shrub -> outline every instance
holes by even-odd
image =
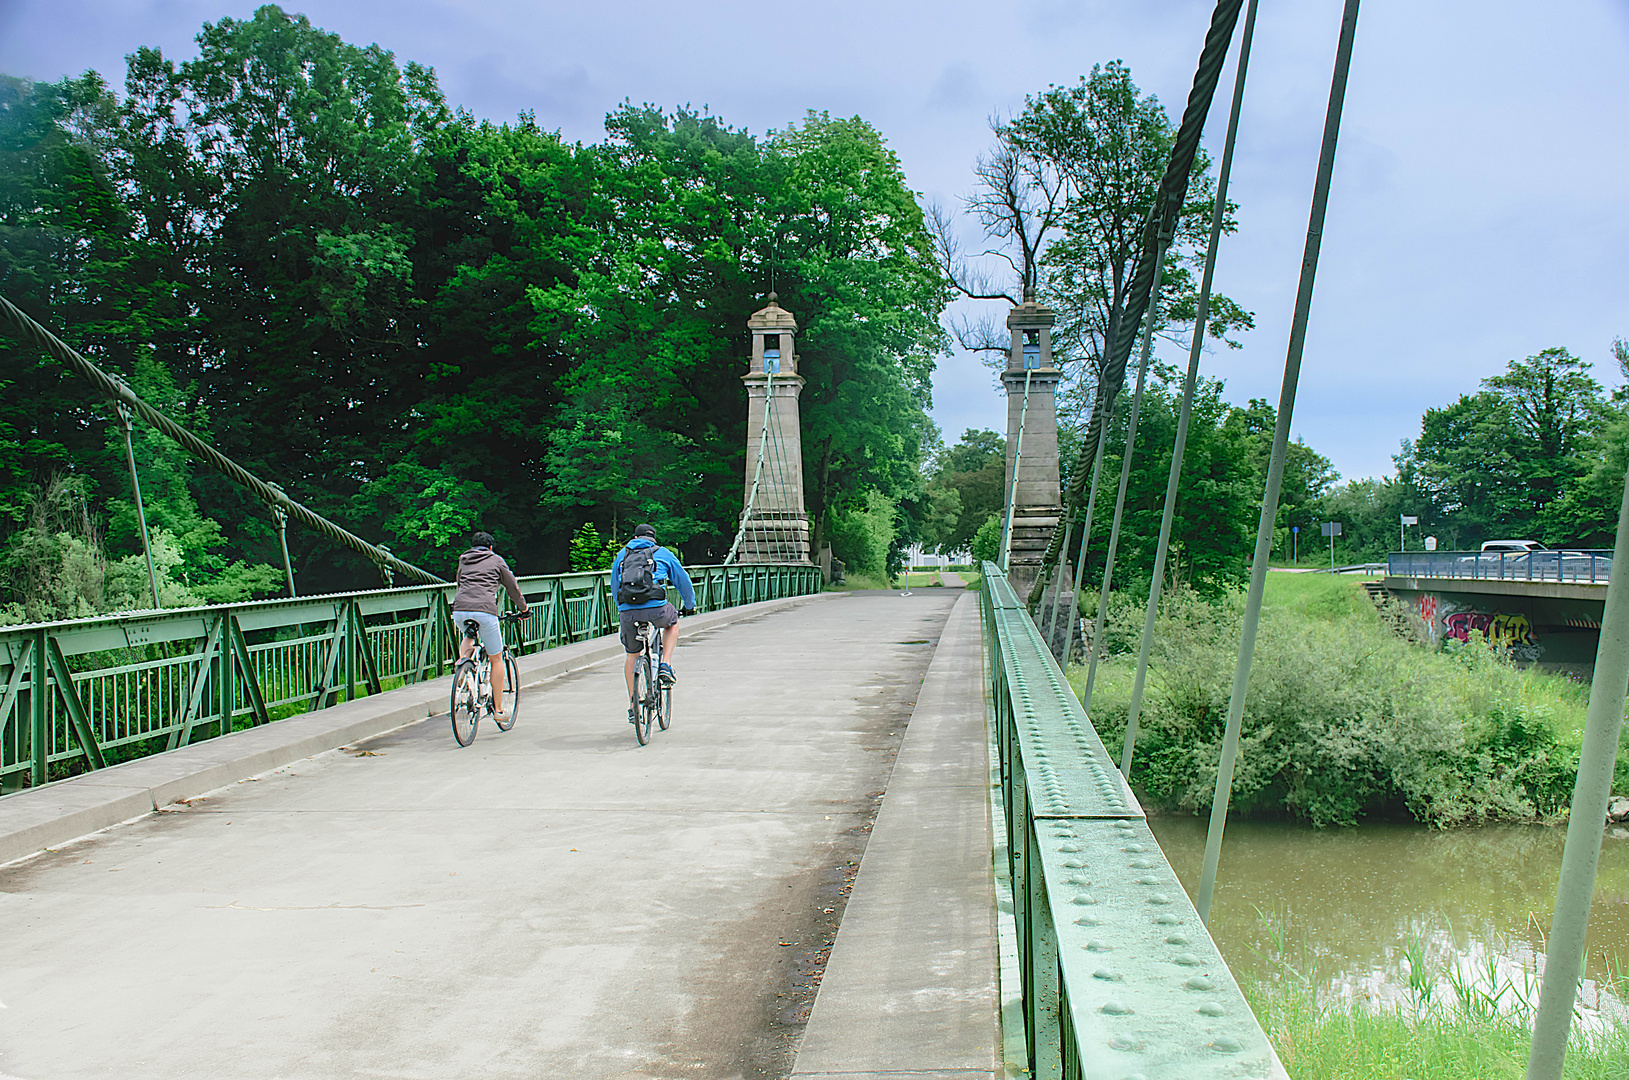
[[[1264,608],[1243,721],[1231,806],[1244,813],[1291,815],[1318,825],[1346,825],[1370,814],[1405,814],[1440,827],[1488,820],[1533,821],[1557,817],[1570,794],[1578,751],[1557,733],[1576,728],[1583,704],[1575,689],[1556,676],[1517,669],[1485,644],[1440,654],[1400,639],[1363,600],[1348,602],[1354,583],[1324,578],[1337,588],[1302,596],[1278,596]],[[1177,589],[1162,603],[1142,713],[1133,779],[1160,805],[1191,810],[1208,807],[1213,793],[1237,653],[1242,597],[1206,602],[1187,589]],[[1113,678],[1108,669],[1132,667],[1141,634],[1141,604],[1116,593],[1106,615],[1104,642],[1111,654],[1092,702],[1093,720],[1109,743],[1120,744],[1129,702],[1129,677]]]
[[[1000,514],[990,514],[974,535],[971,545],[971,554],[975,568],[986,561],[994,562],[999,560],[1002,528]]]

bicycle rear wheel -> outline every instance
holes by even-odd
[[[639,745],[645,745],[649,740],[651,725],[651,715],[646,701],[651,685],[651,674],[648,656],[641,656],[634,665],[633,694],[630,702],[635,736]]]
[[[518,710],[518,666],[512,654],[505,648],[503,659],[506,686],[501,705],[508,715],[506,719],[493,719],[498,728],[503,731],[509,731],[513,726]]]
[[[450,701],[450,722],[455,739],[460,746],[468,746],[475,737],[479,716],[479,698],[476,666],[473,661],[460,661],[455,668]]]

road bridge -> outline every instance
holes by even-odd
[[[1582,549],[1532,552],[1394,552],[1387,556],[1384,590],[1418,616],[1432,641],[1466,641],[1476,633],[1505,648],[1518,660],[1592,679],[1612,562],[1610,550]]]

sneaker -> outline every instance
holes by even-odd
[[[675,684],[677,680],[672,668],[668,663],[660,663],[658,667],[658,681],[660,686],[669,687]]]
[[[501,723],[507,721],[509,718],[509,713],[501,709],[493,711],[494,719]]]
[[[636,723],[636,710],[631,706],[628,711],[628,722],[632,724]]]

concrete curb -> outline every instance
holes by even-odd
[[[279,721],[9,795],[0,800],[0,866],[150,813],[167,805],[399,727],[438,715],[448,696],[448,682],[436,679]],[[616,636],[605,636],[519,658],[522,688],[621,656],[623,651]],[[821,593],[730,608],[681,620],[681,638],[843,593]]]
[[[792,1074],[793,1080],[993,1080],[1002,1076],[994,884],[991,871],[981,633],[977,595],[968,593],[953,606],[926,672],[802,1039]]]

